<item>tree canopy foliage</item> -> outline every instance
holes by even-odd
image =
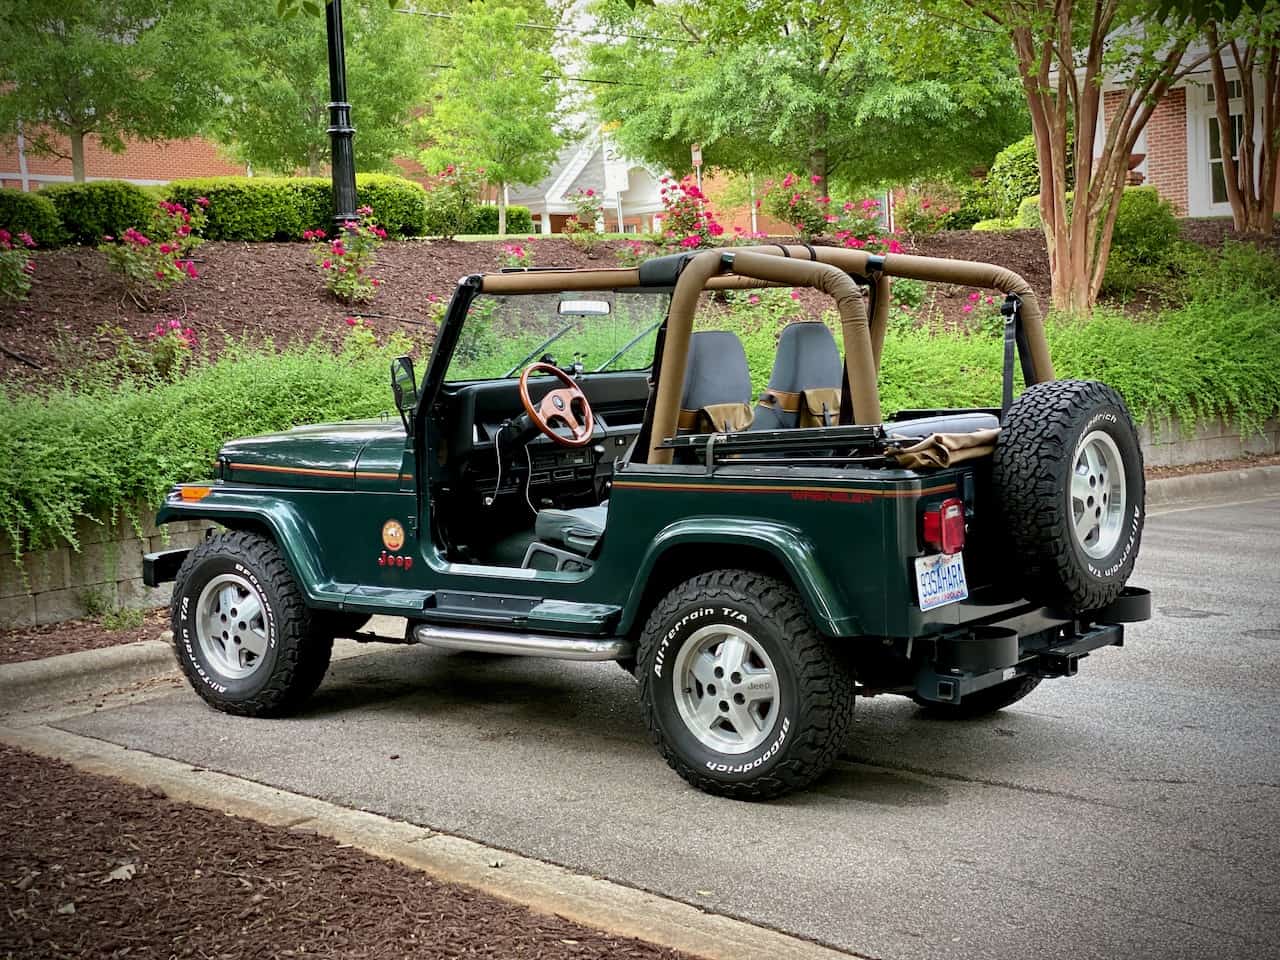
[[[32,0],[0,0],[0,136],[13,137],[20,124],[33,152],[70,158],[75,180],[84,180],[84,137],[95,134],[107,148],[122,149],[126,139],[157,140],[194,134],[215,102],[232,59],[217,21],[214,0]]]
[[[553,12],[546,4],[528,7],[512,5],[473,3],[444,19],[437,35],[448,40],[433,46],[449,50],[449,62],[434,72],[426,111],[421,119],[420,136],[428,145],[420,156],[428,169],[437,170],[459,161],[482,171],[485,180],[499,187],[499,234],[505,233],[505,187],[509,184],[534,184],[548,173],[565,139],[556,124],[560,93],[555,77],[560,72],[550,50],[553,32],[531,30],[521,24],[549,18]]]
[[[746,5],[729,0],[679,0],[654,6],[602,0],[594,11],[619,38],[604,43],[593,37],[583,50],[593,80],[593,107],[626,149],[640,157],[678,171],[688,169],[690,143],[701,143],[706,164],[736,171],[794,169],[859,186],[963,172],[988,160],[999,148],[1026,132],[1026,114],[1004,38],[990,31],[959,26],[879,0],[862,0],[841,4],[802,0]],[[897,38],[907,31],[920,35],[910,56],[903,56]]]
[[[303,169],[314,175],[320,173],[329,155],[326,106],[329,96],[325,25],[311,16],[283,18],[260,0],[231,0],[220,5],[236,51],[235,79],[213,119],[210,132],[238,157],[258,169],[287,174]],[[423,102],[427,90],[428,54],[426,35],[417,19],[393,12],[386,3],[347,3],[343,11],[348,93],[356,135],[355,156],[358,170],[387,170],[393,158],[411,152],[413,111]]]

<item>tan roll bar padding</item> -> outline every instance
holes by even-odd
[[[504,273],[483,275],[480,290],[486,293],[519,293],[606,290],[639,286],[639,272],[637,268],[620,268],[585,271],[565,270],[515,271]]]
[[[862,424],[881,423],[877,381],[869,323],[859,287],[846,271],[830,264],[810,259],[784,258],[753,249],[735,249],[724,251],[708,251],[693,258],[686,266],[676,285],[668,313],[667,330],[651,429],[648,463],[671,463],[671,450],[660,447],[664,440],[677,434],[679,400],[687,365],[687,351],[698,300],[709,279],[726,268],[736,275],[785,285],[814,287],[834,298],[840,318],[855,422]]]
[[[1017,296],[1021,302],[1021,319],[1030,354],[1033,371],[1032,383],[1052,380],[1054,375],[1043,325],[1043,316],[1033,289],[1022,277],[1010,270],[993,264],[901,254],[885,254],[882,272],[885,276],[906,278],[994,289]],[[794,245],[783,247],[766,245],[751,250],[768,256],[798,258],[807,260],[814,256],[821,262],[832,264],[858,276],[868,276],[871,255],[864,251],[824,246],[813,247]],[[878,297],[878,303],[883,303],[887,312],[889,297]]]
[[[696,255],[688,261],[679,276],[670,301],[651,427],[651,440],[647,462],[667,464],[672,461],[672,451],[658,449],[664,438],[675,437],[694,317],[700,296],[708,280],[721,269],[721,250],[708,250]],[[664,432],[658,431],[660,423]]]

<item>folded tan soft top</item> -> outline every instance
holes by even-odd
[[[886,451],[897,460],[901,466],[908,468],[940,468],[994,454],[996,440],[1000,432],[999,428],[990,428],[967,433],[935,433],[909,447],[891,446]]]

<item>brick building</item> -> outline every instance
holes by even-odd
[[[157,142],[129,142],[123,152],[116,153],[103,147],[96,136],[88,136],[85,142],[85,170],[87,180],[116,179],[127,180],[141,185],[163,183],[174,179],[205,176],[244,175],[247,171],[244,165],[231,162],[210,142],[199,138]],[[25,190],[35,190],[47,184],[72,181],[72,172],[70,159],[33,155],[25,143],[20,151],[18,144],[12,141],[7,144],[0,142],[0,186]],[[62,152],[70,154],[69,145],[63,144]]]
[[[1179,215],[1194,217],[1231,216],[1231,211],[1226,192],[1213,84],[1206,67],[1204,71],[1193,74],[1170,91],[1156,106],[1146,127],[1139,136],[1134,153],[1144,157],[1136,169],[1145,184],[1155,186],[1161,195],[1172,203]],[[1230,108],[1237,143],[1246,120],[1237,71],[1227,70],[1228,84],[1231,95]],[[1099,150],[1105,134],[1105,121],[1123,106],[1123,91],[1107,89],[1104,93],[1104,116],[1099,123]],[[1254,127],[1254,142],[1261,145],[1261,105],[1251,121]]]

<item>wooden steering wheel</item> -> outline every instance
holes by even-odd
[[[570,375],[554,365],[546,362],[534,362],[524,369],[519,380],[519,394],[526,413],[533,424],[544,434],[560,445],[570,447],[583,447],[591,442],[594,424],[594,416],[586,395]],[[529,395],[528,378],[534,372],[549,373],[565,386],[549,391],[535,407]],[[553,420],[560,420],[569,430],[572,436],[566,437],[550,425]],[[574,402],[581,402],[581,417],[573,411]]]

